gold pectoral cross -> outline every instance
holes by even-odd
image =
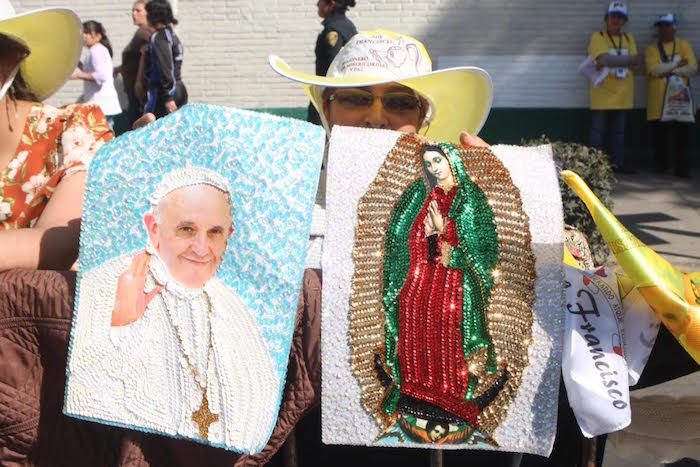
[[[201,439],[208,439],[208,432],[210,425],[218,421],[220,415],[212,413],[209,409],[209,405],[207,395],[207,388],[203,389],[202,401],[198,410],[192,413],[192,420],[199,426],[199,435]]]

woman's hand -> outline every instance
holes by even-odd
[[[436,200],[432,200],[429,205],[428,212],[429,215],[425,218],[429,217],[432,224],[436,233],[441,234],[445,232],[445,225],[443,217],[440,212],[439,207]]]
[[[481,138],[477,136],[471,135],[465,131],[460,132],[460,142],[463,146],[472,147],[485,147],[487,148],[491,146]]]
[[[131,129],[135,130],[144,126],[148,125],[148,124],[153,122],[157,119],[156,118],[154,114],[149,112],[150,113],[146,113],[140,117],[135,121],[134,122]]]
[[[165,109],[168,113],[172,113],[176,111],[178,107],[174,100],[169,100],[164,103]]]
[[[72,72],[71,77],[71,79],[80,79],[88,81],[95,81],[95,80],[94,76],[90,73],[81,70],[77,68]]]
[[[163,289],[163,285],[158,285],[149,292],[145,294],[144,290],[146,279],[146,274],[151,256],[147,252],[142,252],[135,256],[127,270],[119,276],[117,287],[115,302],[112,314],[111,326],[123,326],[132,323],[142,317],[150,301]]]

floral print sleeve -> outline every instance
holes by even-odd
[[[32,227],[36,223],[59,183],[65,177],[77,172],[86,170],[93,156],[104,143],[110,141],[114,136],[101,110],[95,105],[78,104],[57,108],[37,103],[31,110],[27,118],[19,146],[14,157],[0,174],[0,230]]]

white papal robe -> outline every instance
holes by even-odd
[[[151,256],[145,290],[151,290],[157,283],[166,286],[149,304],[142,318],[126,326],[114,327],[110,325],[118,278],[131,264],[133,255],[123,255],[84,274],[79,286],[79,304],[74,319],[75,328],[70,351],[65,407],[66,414],[179,437],[199,439],[199,429],[192,416],[202,403],[202,391],[186,358],[185,353],[199,375],[207,375],[199,380],[206,385],[210,410],[220,418],[208,428],[208,442],[241,452],[257,453],[265,446],[275,424],[281,382],[257,325],[240,299],[233,290],[216,278],[209,280],[202,289],[188,289],[175,281],[158,255]]]

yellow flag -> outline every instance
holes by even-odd
[[[603,237],[622,268],[662,322],[693,358],[700,364],[700,272],[685,274],[679,271],[628,231],[602,203],[578,175],[570,171],[562,171],[561,175],[570,188],[579,196],[586,205]]]

